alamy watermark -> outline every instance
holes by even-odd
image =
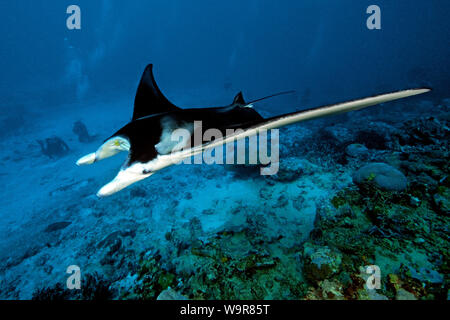
[[[225,129],[225,135],[221,130],[214,128],[210,128],[203,132],[202,125],[202,121],[194,121],[192,128],[178,128],[170,132],[170,140],[168,132],[163,131],[160,143],[155,146],[159,153],[166,154],[168,150],[174,155],[179,152],[192,150],[194,154],[185,158],[176,164],[224,164],[231,165],[235,164],[240,165],[262,165],[260,171],[261,175],[276,175],[279,169],[279,129],[273,129],[269,132],[263,129],[255,131],[255,133],[246,137],[241,137],[245,135],[245,130],[241,129]],[[209,143],[213,146],[195,154],[195,146],[199,146]],[[223,144],[217,141],[227,142]],[[216,142],[217,146],[213,145]]]
[[[66,12],[66,13],[70,15],[66,20],[66,25],[69,30],[80,30],[81,28],[81,10],[79,6],[77,5],[71,5],[67,7]]]
[[[369,30],[380,30],[381,28],[381,10],[379,6],[375,5],[371,5],[367,8],[366,13],[371,15],[367,18],[366,25]]]
[[[81,30],[81,8],[77,5],[69,5],[66,10],[66,13],[70,15],[66,21],[66,25],[69,30]],[[367,8],[366,13],[371,15],[367,18],[366,25],[369,30],[381,30],[381,8],[377,5],[371,5]]]
[[[67,267],[66,273],[70,274],[70,275],[67,280],[66,283],[67,288],[71,290],[76,289],[81,289],[81,270],[79,266],[75,265],[71,265]]]
[[[381,289],[381,271],[378,265],[370,265],[365,268],[366,275],[370,275],[369,276],[366,281],[366,285],[367,289],[372,290],[377,289]]]

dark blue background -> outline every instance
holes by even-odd
[[[0,27],[2,31],[0,70],[0,93],[2,105],[34,102],[45,108],[53,108],[61,103],[111,97],[117,95],[130,96],[131,103],[140,74],[147,63],[154,63],[158,83],[167,96],[176,103],[180,102],[179,93],[185,93],[184,104],[197,107],[198,101],[222,104],[226,92],[225,83],[231,83],[230,96],[242,88],[247,98],[255,98],[282,90],[297,89],[298,95],[293,103],[311,105],[334,102],[367,95],[422,85],[433,86],[435,95],[448,96],[449,81],[450,31],[450,2],[442,0],[423,1],[403,0],[356,1],[352,0],[328,1],[304,0],[281,1],[255,0],[202,1],[198,0],[180,1],[103,1],[81,0],[65,1],[18,0],[0,3]],[[80,5],[82,13],[82,31],[69,31],[66,27],[66,7],[71,4]],[[371,31],[366,28],[366,8],[372,4],[380,5],[382,14],[382,30]]]

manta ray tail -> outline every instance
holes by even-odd
[[[296,92],[295,90],[289,90],[291,91],[286,91],[277,93],[250,101],[246,102],[245,101],[241,92],[238,93],[235,98],[232,105],[241,105],[242,107],[249,108],[253,108],[253,103],[254,103],[265,100],[271,98],[279,96],[288,94],[292,94]]]
[[[322,117],[337,114],[358,110],[379,104],[404,98],[429,92],[432,89],[426,88],[420,88],[416,89],[412,89],[383,94],[347,102],[310,109],[274,117],[266,120],[268,122],[263,126],[267,129],[278,128],[290,124]]]
[[[267,96],[253,100],[248,102],[248,104],[250,104],[261,101],[278,96],[290,94],[292,94],[296,92],[295,90],[291,90],[289,91],[285,91],[277,93]]]

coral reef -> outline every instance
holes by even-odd
[[[187,298],[174,290],[172,288],[168,287],[169,288],[163,291],[158,295],[157,300],[187,300]]]
[[[303,270],[306,278],[312,281],[319,281],[327,279],[336,274],[339,270],[340,265],[342,261],[342,255],[338,252],[330,250],[328,247],[315,247],[308,243],[303,247],[303,255],[304,265]]]
[[[356,184],[361,184],[365,183],[372,184],[372,183],[378,187],[390,191],[402,191],[406,189],[407,185],[407,180],[405,176],[398,170],[391,166],[384,163],[372,163],[364,166],[354,173],[353,180]]]
[[[48,287],[36,290],[33,294],[32,300],[48,301],[63,300],[93,300],[97,301],[102,300],[110,300],[113,296],[113,292],[109,289],[110,284],[99,275],[97,273],[86,275],[82,281],[83,284],[80,289],[68,289],[59,283],[52,287]]]
[[[395,192],[380,188],[378,184],[371,183],[370,170],[366,170],[365,181],[360,179],[358,188],[348,187],[337,194],[331,201],[332,206],[325,215],[319,215],[312,236],[315,245],[329,246],[343,252],[343,273],[332,278],[339,282],[347,299],[371,299],[369,295],[353,286],[362,280],[353,278],[347,283],[339,279],[348,279],[347,274],[356,274],[355,266],[378,264],[383,271],[388,274],[382,288],[377,293],[391,299],[446,299],[448,288],[448,215],[436,208],[435,195],[448,191],[448,183],[442,177],[448,176],[448,165],[444,162],[436,161],[434,156],[423,155],[421,161],[402,163],[402,168],[409,168],[408,177],[412,182],[407,191]],[[417,183],[425,178],[426,172],[434,172],[435,180],[431,176],[426,176],[427,183]],[[427,170],[410,170],[417,165]],[[320,284],[316,284],[315,291],[320,290]],[[420,145],[410,146],[419,149]],[[448,152],[445,147],[442,152]]]
[[[345,150],[347,155],[354,158],[358,158],[363,159],[367,158],[369,154],[369,150],[368,149],[365,145],[357,143],[353,143],[353,144],[348,145]]]
[[[300,177],[304,172],[304,166],[302,162],[297,158],[290,157],[286,158],[280,160],[277,174],[265,176],[268,181],[285,182],[290,182],[294,181]]]
[[[366,112],[364,118],[338,117],[321,128],[316,124],[283,128],[280,132],[280,167],[277,175],[263,177],[258,174],[259,166],[243,166],[239,169],[219,166],[176,166],[155,176],[153,182],[134,185],[111,199],[96,200],[93,178],[51,172],[38,178],[48,204],[35,201],[29,219],[16,223],[4,223],[1,227],[8,246],[0,247],[0,298],[19,298],[43,300],[70,299],[265,299],[406,300],[449,299],[450,246],[448,237],[450,189],[449,166],[449,115],[445,105],[437,115],[423,115],[420,108],[405,121],[393,110],[388,123],[384,114]],[[65,268],[72,264],[80,265],[83,274],[81,291],[65,289]],[[380,289],[370,289],[368,285],[371,274],[367,266],[378,266],[380,273]],[[45,190],[46,182],[57,178],[64,182]],[[58,158],[54,161],[71,161],[70,157]]]

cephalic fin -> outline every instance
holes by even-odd
[[[96,154],[95,152],[86,155],[79,159],[76,163],[79,166],[84,165],[88,165],[93,164],[96,160]]]
[[[116,136],[106,141],[96,152],[88,154],[79,159],[76,163],[78,166],[85,165],[89,165],[100,160],[113,156],[123,151],[129,151],[130,147],[130,143],[128,139],[120,136]]]

